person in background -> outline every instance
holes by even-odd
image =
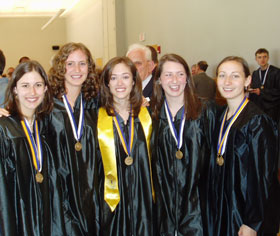
[[[148,47],[138,44],[133,44],[129,46],[126,56],[132,60],[136,67],[138,71],[140,77],[142,81],[142,85],[143,95],[146,98],[150,98],[152,94],[153,88],[153,83],[152,72],[154,69],[156,65],[154,63],[152,59],[152,55],[150,50]]]
[[[197,68],[196,75],[193,76],[194,83],[195,87],[195,90],[198,96],[199,97],[208,100],[214,100],[216,95],[216,84],[214,80],[206,74],[206,71],[208,67],[208,65],[206,61],[199,61],[197,64]]]
[[[277,127],[273,120],[263,112],[252,102],[245,95],[245,88],[250,85],[251,79],[250,73],[247,62],[242,58],[231,56],[223,59],[219,64],[216,71],[217,77],[217,85],[220,92],[227,102],[227,106],[220,117],[216,132],[212,135],[215,142],[213,146],[217,151],[215,155],[211,157],[209,176],[209,185],[208,207],[210,220],[209,234],[217,236],[232,235],[245,236],[274,235],[278,232],[279,226],[279,184],[277,180],[277,172],[276,163],[278,155]]]
[[[13,67],[9,67],[7,70],[7,76],[9,80],[11,79],[12,75],[13,71],[14,73],[15,68]]]
[[[5,67],[6,63],[6,59],[2,50],[0,50],[0,107],[2,108],[4,107],[3,103],[4,103],[6,89],[8,85],[9,80],[8,78],[3,76],[3,74]]]
[[[204,228],[205,206],[202,192],[203,190],[202,185],[207,168],[206,162],[209,160],[211,147],[211,138],[215,123],[216,111],[215,107],[210,104],[202,104],[195,94],[190,70],[185,60],[177,54],[167,54],[160,59],[156,76],[154,82],[154,90],[151,102],[151,108],[153,120],[153,132],[151,141],[152,159],[152,169],[156,200],[155,201],[156,211],[157,235],[201,236],[207,233]]]
[[[26,62],[30,60],[30,58],[26,56],[24,56],[19,59],[19,63]]]
[[[100,171],[100,176],[103,176],[100,186],[101,208],[101,229],[100,231],[102,236],[112,236],[116,235],[121,236],[133,235],[141,236],[154,235],[153,228],[153,193],[149,145],[152,125],[152,121],[149,113],[146,107],[142,107],[142,95],[141,80],[138,75],[136,67],[130,59],[126,57],[115,57],[106,64],[103,70],[101,77],[100,93],[101,107],[98,113],[98,141],[104,169]]]
[[[197,73],[197,64],[193,64],[191,67],[191,72],[192,76],[196,75]]]
[[[156,49],[152,46],[151,45],[147,45],[145,46],[149,48],[151,52],[151,56],[152,60],[153,61],[155,66],[152,72],[152,77],[154,78],[158,63],[158,53]]]
[[[20,64],[16,67],[6,94],[5,105],[11,116],[0,118],[0,190],[1,194],[0,203],[0,234],[12,236],[21,235],[57,235],[58,231],[55,219],[59,203],[55,197],[56,173],[53,161],[52,153],[44,138],[41,134],[41,127],[39,127],[39,121],[43,119],[45,115],[51,111],[53,103],[47,76],[41,65],[35,61],[31,61]]]

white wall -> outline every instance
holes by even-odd
[[[80,42],[84,43],[90,50],[94,59],[102,59],[104,64],[112,57],[116,56],[116,39],[115,16],[115,0],[81,0],[75,7],[66,17],[67,41]]]
[[[67,42],[80,42],[86,45],[90,50],[94,58],[103,57],[103,37],[102,6],[102,0],[81,0],[75,7],[67,17],[66,15],[66,22]]]
[[[47,72],[50,67],[50,59],[56,53],[52,49],[52,45],[59,45],[64,44],[66,39],[65,28],[65,19],[61,18],[58,19],[47,27],[45,30],[41,31],[41,27],[51,18],[49,17],[18,17],[14,18],[0,18],[1,37],[0,38],[0,47],[3,51],[6,58],[6,62],[5,73],[7,68],[11,66],[15,67],[18,63],[19,59],[23,56],[27,56],[35,60],[39,61]]]
[[[121,0],[117,2],[123,5],[123,12],[116,15],[122,17],[124,23],[124,27],[123,31],[125,39],[121,41],[117,40],[117,45],[121,45],[121,48],[126,48],[132,43],[139,42],[139,33],[145,32],[146,39],[142,44],[161,44],[162,54],[173,52],[183,56],[190,65],[202,60],[206,60],[209,65],[208,74],[213,76],[216,66],[225,56],[236,55],[244,57],[250,65],[251,69],[255,69],[257,66],[254,59],[255,50],[261,47],[267,48],[270,52],[270,63],[280,67],[280,50],[279,46],[280,42],[280,13],[279,15],[280,4],[280,0],[235,0],[233,1],[225,0],[139,0]],[[119,54],[126,52],[117,50]],[[117,32],[117,35],[122,33]]]

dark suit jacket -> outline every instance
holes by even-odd
[[[196,93],[198,96],[199,97],[207,99],[215,99],[216,93],[216,85],[215,81],[204,72],[199,74],[198,74],[193,77],[195,88]]]
[[[152,77],[148,84],[146,86],[143,91],[143,95],[144,97],[148,97],[151,98],[153,90],[153,77]]]

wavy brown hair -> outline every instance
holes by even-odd
[[[130,71],[131,71],[134,83],[130,95],[130,103],[132,107],[133,115],[134,117],[138,116],[142,103],[142,82],[139,76],[136,68],[134,64],[129,58],[125,57],[115,57],[110,60],[105,66],[102,72],[100,82],[101,83],[100,88],[100,94],[101,106],[106,108],[107,114],[112,116],[116,115],[114,113],[114,100],[109,88],[109,83],[111,78],[112,72],[115,66],[122,63],[129,67]]]
[[[153,83],[153,92],[151,100],[151,104],[152,116],[154,119],[158,119],[159,117],[160,110],[163,104],[165,97],[164,90],[163,90],[159,81],[163,68],[164,64],[169,61],[174,62],[181,64],[184,68],[187,76],[186,81],[187,82],[184,91],[184,97],[185,115],[186,119],[197,119],[201,111],[201,103],[195,94],[194,89],[193,81],[191,75],[190,70],[185,60],[181,56],[174,54],[165,54],[160,60],[157,69],[155,77]]]
[[[85,81],[82,86],[81,91],[85,100],[88,100],[92,98],[97,96],[98,92],[98,75],[96,72],[95,64],[91,54],[88,48],[84,44],[80,43],[76,43],[70,42],[61,47],[61,48],[54,58],[52,62],[53,65],[49,71],[49,78],[53,93],[55,97],[61,99],[62,95],[66,94],[65,81],[66,65],[66,61],[69,55],[75,51],[80,50],[85,53],[87,57],[88,71],[88,75]]]
[[[19,102],[15,93],[14,90],[16,86],[18,81],[27,73],[34,71],[38,72],[42,78],[47,89],[45,93],[44,98],[41,104],[37,107],[35,111],[36,119],[41,119],[43,115],[48,114],[52,110],[53,104],[51,89],[46,72],[45,71],[41,65],[36,61],[29,61],[21,63],[15,68],[15,70],[13,73],[10,81],[6,91],[5,102],[4,101],[5,107],[9,112],[12,115],[17,115],[23,118],[22,112],[21,111]]]

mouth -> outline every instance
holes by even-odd
[[[71,78],[75,80],[83,78],[82,77],[82,75],[72,75]]]
[[[231,88],[224,88],[222,89],[226,92],[232,92],[234,90]]]
[[[168,87],[171,89],[169,90],[175,91],[179,91],[180,87],[179,85],[172,85]]]
[[[26,98],[26,100],[30,103],[35,103],[40,99],[37,97],[32,97],[30,98]]]
[[[126,89],[127,88],[116,88],[116,92],[124,92]]]

